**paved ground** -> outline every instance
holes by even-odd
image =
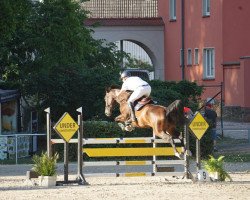
[[[248,132],[250,132],[250,123],[236,122],[227,121],[223,121],[223,136],[228,137],[234,138],[237,139],[248,139],[249,135]],[[217,133],[221,135],[222,135],[222,128],[221,123],[219,120],[217,123]]]
[[[221,127],[221,123],[222,122],[218,121],[217,126],[217,132],[220,137],[219,136],[218,145],[219,153],[249,153],[250,155],[250,123],[237,122],[223,121],[223,135],[222,132]]]

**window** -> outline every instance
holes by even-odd
[[[210,16],[210,0],[203,0],[203,16]]]
[[[176,20],[176,0],[169,0],[169,6],[170,20]]]
[[[190,49],[188,49],[187,54],[187,65],[192,65],[192,50]]]
[[[199,50],[200,49],[196,48],[194,50],[194,65],[199,65]]]
[[[203,51],[203,77],[206,79],[211,79],[215,78],[215,59],[214,59],[215,57],[214,48],[205,48]]]

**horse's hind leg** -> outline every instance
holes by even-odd
[[[178,152],[174,143],[174,141],[171,135],[166,133],[162,133],[160,137],[168,143],[170,143],[174,150],[175,156],[180,157],[178,158],[183,159],[183,154],[181,154]]]

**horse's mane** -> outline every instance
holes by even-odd
[[[121,86],[117,85],[112,85],[108,87],[106,87],[106,92],[109,92],[113,89],[121,89]]]
[[[123,92],[119,95],[118,100],[119,101],[127,100],[131,94],[133,92],[131,91],[125,91]],[[117,85],[112,85],[108,87],[106,87],[106,92],[109,92],[114,89],[121,89],[121,86]]]

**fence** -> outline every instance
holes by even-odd
[[[157,0],[90,0],[90,1],[83,3],[82,6],[85,10],[89,11],[90,13],[89,17],[94,18],[153,18],[158,17],[158,4]]]
[[[7,159],[14,160],[15,158],[15,163],[18,164],[18,159],[31,156],[31,155],[35,149],[36,152],[35,146],[37,146],[37,137],[40,136],[46,136],[46,134],[35,134],[22,133],[18,134],[0,135],[0,160],[4,160]]]

